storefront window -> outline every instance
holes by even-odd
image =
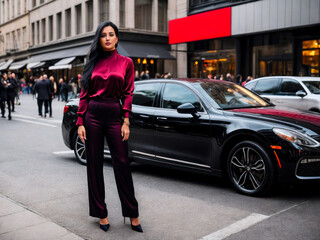
[[[320,71],[319,73],[320,67],[319,63],[320,61],[320,56],[319,51],[320,53],[320,40],[309,40],[307,41],[303,41],[303,49],[302,53],[303,59],[303,66],[302,70],[301,75],[316,76],[320,76]]]
[[[278,45],[273,45],[259,46],[253,47],[253,76],[255,77],[283,75],[283,76],[288,75],[293,75],[292,44],[280,44]]]

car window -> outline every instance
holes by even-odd
[[[149,84],[139,84],[135,85],[135,91],[134,89],[132,104],[143,106],[147,106],[152,107],[154,104],[155,98],[160,86],[160,83],[151,83]]]
[[[186,87],[179,84],[166,84],[163,94],[161,105],[162,108],[173,109],[177,109],[178,106],[185,103],[189,103],[193,104],[196,108],[198,112],[203,112],[204,110],[199,100],[191,90],[190,90]]]
[[[251,82],[251,81],[247,83],[246,83],[244,87],[250,90],[252,90],[255,86],[257,82],[258,81]]]
[[[300,83],[297,81],[293,79],[283,79],[280,88],[280,94],[283,95],[296,95],[296,92],[300,90],[304,90]]]
[[[254,89],[253,88],[254,92],[255,92],[259,94],[269,95],[273,95],[275,92],[277,88],[279,83],[279,79],[277,78],[267,78],[269,79],[264,79],[258,80],[258,81]]]
[[[309,89],[311,93],[316,94],[320,94],[320,81],[303,81],[303,82],[308,89]]]

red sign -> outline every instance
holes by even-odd
[[[174,44],[195,41],[215,38],[226,37],[231,35],[231,6],[226,8],[220,9],[206,12],[189,16],[184,18],[176,19],[169,21],[169,44]]]

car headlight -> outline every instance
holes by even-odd
[[[292,130],[277,128],[273,128],[273,132],[281,138],[288,141],[296,144],[301,146],[316,147],[320,145],[319,143],[309,136],[305,134],[300,133],[296,131]]]

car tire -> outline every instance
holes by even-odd
[[[275,176],[273,165],[269,156],[265,149],[259,144],[255,142],[251,141],[244,141],[235,145],[230,152],[227,161],[227,170],[229,179],[235,189],[239,192],[243,194],[252,196],[263,195],[269,192],[273,184],[274,178],[274,174]]]
[[[85,145],[81,140],[76,132],[74,136],[73,145],[74,143],[74,152],[77,160],[80,164],[85,165],[87,164],[86,156],[86,152]]]

